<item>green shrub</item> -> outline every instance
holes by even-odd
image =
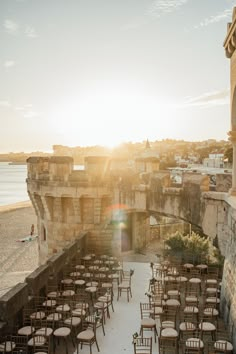
[[[168,255],[178,257],[176,258],[181,258],[186,261],[196,263],[200,262],[202,260],[208,260],[209,255],[211,247],[211,244],[208,238],[205,238],[196,233],[192,232],[191,235],[184,235],[179,232],[177,232],[167,237],[165,241],[167,248],[165,253]]]

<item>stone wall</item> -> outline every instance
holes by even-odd
[[[2,332],[4,332],[4,328],[11,330],[13,325],[21,321],[21,316],[23,308],[27,306],[30,298],[41,295],[45,292],[46,287],[48,283],[60,284],[63,268],[73,261],[75,261],[84,255],[86,250],[86,241],[87,233],[82,233],[77,237],[77,241],[71,243],[60,252],[48,259],[47,263],[39,267],[26,278],[24,283],[20,283],[15,286],[0,298],[0,321]]]

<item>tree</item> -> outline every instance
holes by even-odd
[[[233,149],[234,148],[231,147],[227,148],[224,152],[224,159],[228,159],[228,162],[231,163],[233,162]]]

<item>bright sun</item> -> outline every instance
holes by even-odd
[[[162,124],[165,119],[167,104],[163,102],[158,104],[151,98],[137,93],[123,92],[98,92],[94,94],[78,97],[78,99],[72,98],[60,103],[53,111],[51,117],[51,121],[60,142],[69,146],[85,146],[100,145],[112,148],[120,144],[125,141],[137,141],[144,140],[148,137],[147,131],[153,132],[152,125],[156,127],[159,119]]]

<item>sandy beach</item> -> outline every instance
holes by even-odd
[[[37,236],[37,218],[33,207],[30,201],[26,201],[4,206],[0,206],[0,296],[7,292],[11,287],[20,282],[23,282],[27,275],[37,268],[38,264],[38,247],[37,240],[22,242],[18,240],[30,236],[31,226],[33,223],[35,227],[35,233]]]
[[[0,297],[16,284],[24,281],[25,277],[37,268],[39,256],[38,255],[38,245],[37,238],[31,241],[21,242],[19,240],[30,236],[31,226],[33,223],[35,227],[35,233],[37,236],[37,218],[33,207],[30,201],[27,201],[0,207]],[[154,262],[157,260],[156,253],[160,253],[163,248],[163,242],[159,240],[156,240],[147,246],[143,253],[137,254],[130,254],[123,257],[124,261],[145,262]]]

